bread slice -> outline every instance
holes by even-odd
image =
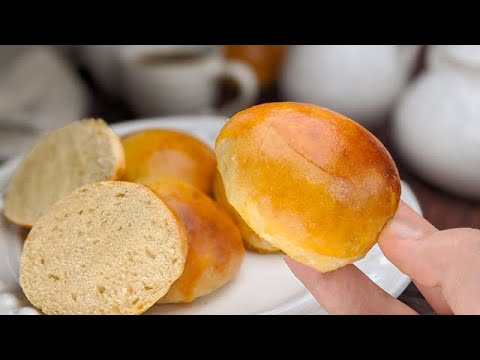
[[[167,293],[172,283],[182,274],[187,254],[187,241],[185,229],[178,219],[152,191],[142,185],[118,181],[109,181],[90,184],[79,188],[58,202],[36,222],[26,239],[20,263],[20,284],[25,294],[32,304],[47,314],[137,314],[145,311]]]
[[[43,136],[18,166],[7,188],[4,211],[6,217],[11,221],[22,226],[31,227],[41,215],[57,201],[70,193],[79,186],[99,181],[121,179],[125,171],[125,158],[123,148],[119,139],[103,120],[87,119],[74,122],[64,127],[51,132]]]

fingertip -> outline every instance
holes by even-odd
[[[286,262],[289,267],[291,263],[292,265],[294,261],[293,259],[292,259],[287,255],[286,254],[283,258],[285,262]]]
[[[285,255],[284,260],[289,268],[294,273],[296,277],[303,281],[305,280],[309,280],[313,277],[318,278],[324,274],[320,271],[307,265],[297,261]]]
[[[408,241],[413,241],[418,240],[437,231],[435,227],[406,204],[404,202],[400,202],[399,207],[394,217],[388,221],[379,235],[378,243],[383,252],[387,255],[392,252],[396,252],[399,248],[410,245]]]

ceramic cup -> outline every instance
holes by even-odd
[[[256,76],[252,68],[242,62],[225,59],[220,47],[205,45],[140,45],[123,48],[120,55],[120,61],[123,80],[124,94],[132,107],[137,113],[143,116],[149,116],[175,114],[219,114],[229,116],[242,109],[249,106],[255,101],[259,88]],[[222,77],[233,81],[238,89],[238,95],[220,109],[215,109],[214,104],[219,92],[219,81]]]

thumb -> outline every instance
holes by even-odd
[[[448,314],[452,311],[444,299],[440,289],[436,287],[431,287],[425,286],[415,281],[415,275],[408,271],[410,262],[415,261],[409,253],[409,249],[406,254],[403,249],[408,246],[404,242],[417,240],[423,237],[437,232],[436,228],[402,201],[400,201],[399,207],[393,219],[389,221],[379,236],[378,243],[385,256],[403,272],[410,276],[417,287],[435,311],[440,314]]]
[[[476,283],[480,273],[480,231],[469,229],[457,229],[445,231],[440,231],[402,202],[395,216],[385,227],[380,234],[378,242],[385,256],[403,272],[412,278],[435,310],[442,313],[448,313],[450,309],[457,313],[479,312],[480,296],[480,286]]]
[[[403,240],[416,240],[439,231],[434,226],[402,201],[400,201],[398,209],[394,217],[386,224],[379,237],[378,241],[379,245],[382,249],[390,250],[390,245],[396,244],[401,245]]]

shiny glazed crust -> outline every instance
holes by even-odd
[[[132,133],[122,138],[122,143],[125,151],[126,165],[126,173],[125,180],[130,181],[135,181],[139,178],[165,176],[176,177],[189,183],[206,193],[211,193],[216,163],[215,154],[210,147],[198,139],[188,134],[178,131],[166,129],[148,129]]]
[[[210,293],[232,280],[240,268],[245,252],[239,231],[227,213],[209,197],[188,183],[175,179],[163,177],[156,179],[150,177],[140,181],[159,196],[179,218],[186,229],[188,244],[188,252],[184,272],[180,277],[171,287],[167,294],[158,303],[188,303],[199,297]]]
[[[295,259],[323,271],[333,270],[363,257],[376,242],[379,233],[385,224],[394,214],[398,206],[400,195],[400,178],[394,162],[384,146],[369,132],[357,123],[330,110],[309,104],[284,102],[258,105],[237,113],[225,125],[217,138],[215,148],[219,170],[225,185],[225,191],[229,202],[246,222],[257,234]]]

